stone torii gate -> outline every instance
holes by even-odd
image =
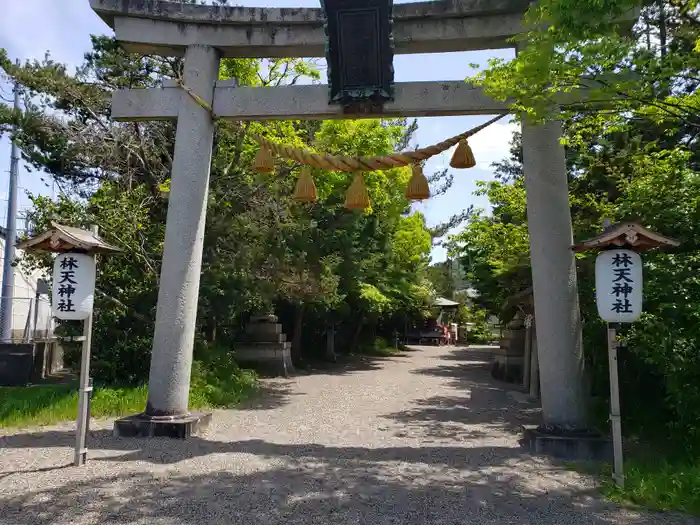
[[[184,84],[211,106],[218,118],[246,121],[255,120],[363,118],[328,103],[328,86],[236,87],[232,81],[217,81],[221,57],[322,57],[325,53],[324,10],[307,8],[283,9],[194,5],[154,0],[89,0],[93,9],[115,32],[117,39],[127,51],[167,56],[184,56]],[[199,419],[187,411],[214,125],[210,114],[175,82],[165,82],[162,88],[117,91],[113,94],[112,117],[119,121],[178,120],[149,384],[149,400],[144,414],[137,417],[139,424],[123,433],[176,435],[190,433]],[[557,121],[538,126],[523,124],[522,139],[538,342],[542,405],[546,424],[581,427],[585,422],[580,322],[574,257],[564,149],[560,143],[561,127]],[[393,5],[394,54],[429,53],[506,48],[508,39],[522,31],[522,18],[530,0],[448,0]],[[394,98],[370,117],[408,117],[497,114],[508,110],[506,106],[485,96],[481,89],[462,82],[407,82],[394,85]],[[161,430],[183,424],[186,430]]]

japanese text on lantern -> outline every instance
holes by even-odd
[[[76,258],[72,256],[68,256],[60,262],[61,271],[59,281],[58,299],[57,310],[61,312],[75,312],[75,307],[72,298],[76,291],[74,285],[78,283],[74,280],[75,276],[75,270],[79,268],[79,264]]]
[[[54,263],[53,284],[53,315],[59,319],[68,320],[81,320],[87,318],[92,311],[94,300],[95,273],[95,263],[93,258],[87,254],[68,253],[58,255]]]
[[[633,289],[630,283],[634,284],[631,274],[631,267],[635,265],[628,253],[618,253],[614,255],[612,263],[613,267],[614,277],[612,284],[612,293],[615,297],[611,310],[616,313],[632,313],[629,297]]]
[[[596,297],[599,314],[606,322],[632,322],[638,318],[641,313],[642,299],[642,264],[640,256],[635,252],[628,250],[611,250],[600,253],[596,261]]]

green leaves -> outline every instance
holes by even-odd
[[[700,27],[696,13],[684,2],[656,2],[642,8],[638,24],[632,29],[639,3],[631,0],[546,0],[532,5],[525,20],[531,29],[515,38],[520,50],[513,61],[491,61],[488,69],[469,80],[483,86],[488,94],[499,100],[510,100],[514,111],[537,121],[555,117],[559,107],[570,116],[583,109],[594,111],[601,108],[644,113],[651,106],[667,119],[681,121],[697,118],[698,106],[691,98],[695,90],[687,88],[697,83],[700,55],[694,49],[698,40]]]
[[[368,331],[401,315],[420,315],[432,292],[425,278],[432,238],[421,215],[411,215],[403,192],[411,170],[404,168],[368,173],[365,180],[372,198],[372,213],[349,213],[342,205],[351,175],[317,170],[313,172],[320,199],[317,203],[301,204],[290,198],[299,166],[279,159],[275,173],[261,176],[250,168],[258,145],[249,135],[261,135],[286,144],[335,154],[370,155],[388,154],[407,148],[416,125],[404,119],[356,121],[217,122],[209,192],[198,314],[198,352],[203,351],[201,341],[228,349],[238,340],[246,314],[276,310],[288,325],[290,310],[303,313],[304,332],[321,336],[327,320],[352,322],[366,318]],[[182,67],[181,58],[148,57],[125,53],[113,38],[95,37],[82,67],[74,75],[49,58],[17,66],[0,50],[0,67],[6,76],[20,80],[28,90],[24,110],[16,112],[0,101],[0,133],[20,127],[15,135],[25,160],[40,173],[50,173],[61,190],[58,198],[34,197],[30,217],[37,233],[54,220],[83,228],[97,223],[104,238],[124,249],[124,254],[100,261],[94,340],[94,370],[101,381],[139,383],[147,378],[170,188],[175,132],[172,122],[117,123],[110,120],[109,100],[114,89],[159,87],[165,78],[178,78]],[[219,78],[235,78],[244,86],[273,86],[320,80],[320,70],[313,61],[297,59],[223,59]],[[50,269],[50,257],[30,256],[24,263]]]

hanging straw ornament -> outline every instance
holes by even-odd
[[[357,172],[346,194],[345,207],[349,209],[353,209],[366,210],[370,205],[370,201],[367,189],[364,182],[364,178],[362,172]]]
[[[430,198],[430,190],[427,178],[425,176],[422,168],[420,164],[417,163],[412,165],[412,175],[407,185],[405,195],[408,200],[421,201]]]
[[[253,165],[254,170],[261,173],[269,173],[274,171],[274,159],[269,149],[262,144],[255,157]]]
[[[450,162],[450,166],[454,168],[461,169],[471,168],[477,165],[475,159],[473,152],[466,139],[461,139],[459,142]]]
[[[317,200],[317,190],[313,178],[311,174],[311,170],[309,166],[303,166],[294,189],[293,197],[300,202],[313,202]]]

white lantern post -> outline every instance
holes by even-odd
[[[96,278],[96,254],[118,253],[119,249],[104,242],[98,235],[97,226],[92,226],[92,232],[53,223],[51,229],[37,236],[19,243],[17,247],[24,250],[45,251],[57,253],[54,262],[52,294],[52,316],[62,320],[83,320],[83,337],[71,339],[82,342],[81,363],[79,383],[79,398],[77,419],[74,464],[79,467],[85,464],[87,457],[86,438],[89,420],[89,397],[92,390],[89,377],[91,338]]]
[[[611,249],[602,252],[597,256],[595,268],[596,298],[598,312],[601,318],[608,323],[607,333],[610,381],[610,417],[612,429],[614,466],[613,477],[620,486],[624,486],[624,467],[619,392],[617,327],[623,323],[631,323],[638,319],[642,311],[642,291],[643,281],[641,256],[637,253],[627,249]]]
[[[677,241],[664,237],[643,227],[635,222],[627,222],[614,226],[608,226],[602,234],[573,246],[574,251],[596,250],[600,252],[596,259],[595,275],[596,302],[599,315],[608,325],[607,332],[610,384],[610,417],[612,430],[614,463],[613,468],[613,477],[618,485],[624,486],[624,468],[620,405],[618,367],[618,351],[617,328],[624,323],[631,323],[637,320],[642,313],[643,285],[642,259],[638,252],[659,247],[680,245]]]

